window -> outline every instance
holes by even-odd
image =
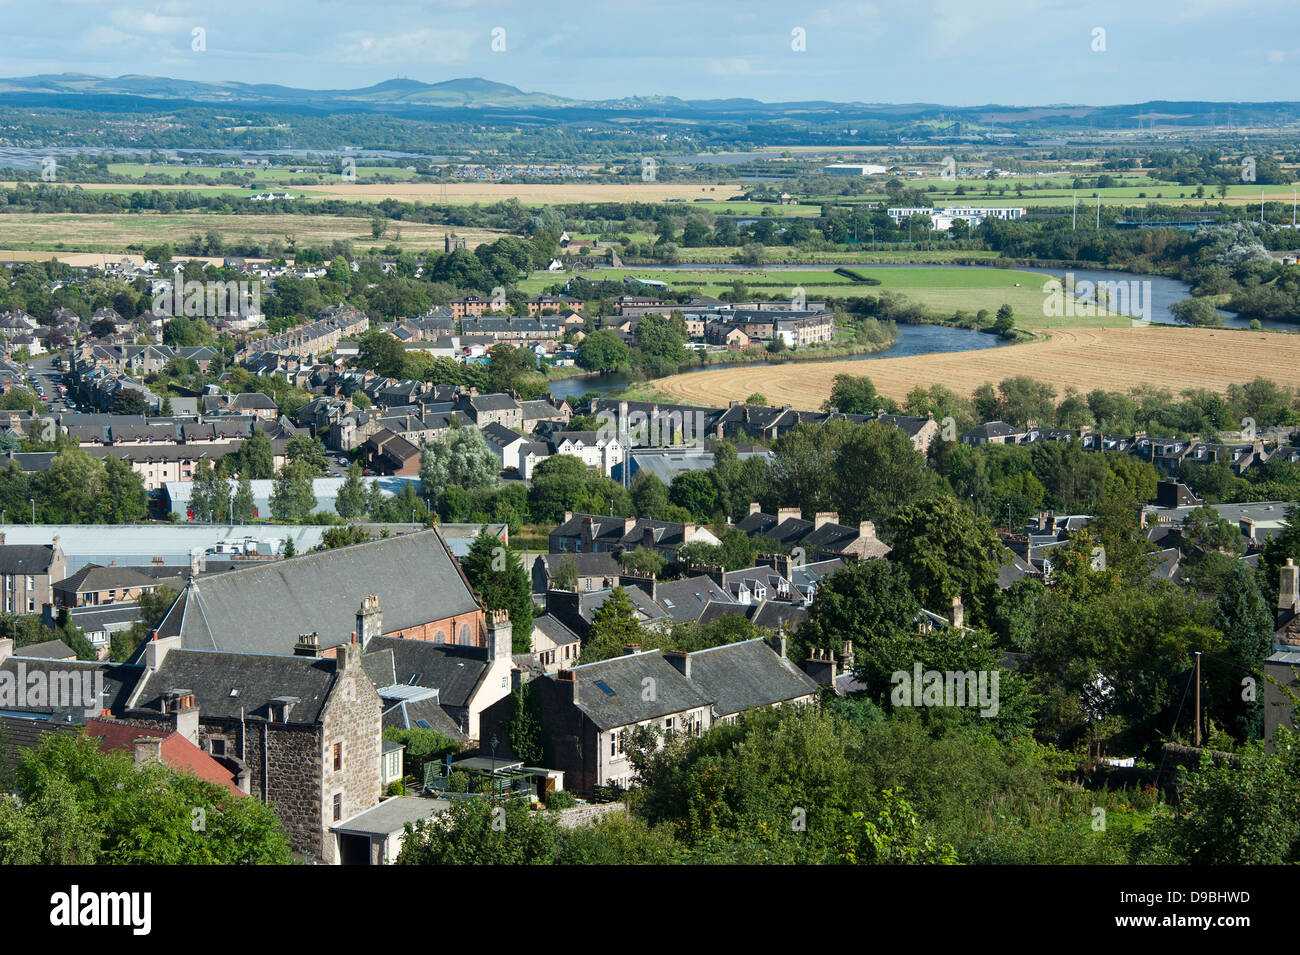
[[[26,589],[30,591],[35,589],[35,578],[31,575],[26,575]]]
[[[339,772],[342,768],[343,750],[343,745],[340,741],[334,744],[333,751],[333,756],[334,770]]]
[[[342,793],[336,793],[333,797],[333,821],[339,821],[342,819]]]
[[[226,753],[226,747],[227,743],[226,739],[219,737],[212,737],[210,741],[211,752],[213,756],[224,756]]]

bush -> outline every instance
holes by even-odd
[[[570,808],[577,804],[577,799],[572,793],[566,790],[554,790],[547,793],[544,800],[548,809],[554,811],[558,811]]]

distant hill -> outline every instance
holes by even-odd
[[[1020,126],[1024,128],[1134,128],[1151,120],[1166,125],[1204,126],[1209,120],[1278,125],[1300,122],[1300,104],[1289,102],[1257,103],[1157,102],[1097,107],[1084,104],[955,107],[929,103],[889,104],[820,101],[768,103],[746,98],[689,100],[668,96],[643,96],[604,100],[576,100],[518,88],[481,78],[458,78],[432,84],[400,77],[359,89],[308,90],[272,84],[249,84],[231,81],[202,82],[135,74],[109,78],[76,72],[0,79],[0,104],[81,109],[112,108],[150,108],[154,101],[165,101],[172,106],[221,104],[331,112],[386,112],[405,116],[420,115],[426,110],[460,115],[481,111],[510,115],[545,114],[560,121],[613,119],[619,115],[650,119],[663,116],[747,121],[759,118],[857,123]]]

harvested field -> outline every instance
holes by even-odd
[[[771,367],[740,367],[683,374],[653,381],[652,387],[679,400],[717,406],[761,391],[772,405],[789,405],[802,409],[818,408],[828,396],[836,373],[870,377],[880,393],[901,401],[913,387],[939,384],[967,396],[982,384],[1023,374],[1053,384],[1059,396],[1070,386],[1082,392],[1097,388],[1124,392],[1143,383],[1177,393],[1194,387],[1223,392],[1228,385],[1265,377],[1284,385],[1300,387],[1300,335],[1235,330],[1151,326],[1140,327],[1052,330],[1050,340],[987,350],[856,361],[793,363]]]
[[[446,232],[455,231],[466,238],[469,248],[498,237],[492,230],[459,228],[411,222],[392,222],[388,234],[375,241],[369,218],[298,215],[229,215],[194,213],[94,214],[53,213],[0,216],[0,248],[51,251],[118,252],[130,245],[144,245],[164,241],[180,243],[213,230],[232,242],[277,240],[283,243],[289,234],[301,245],[321,244],[337,240],[351,241],[361,248],[386,245],[392,242],[411,249],[442,248]]]

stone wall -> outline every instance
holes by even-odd
[[[338,862],[335,841],[327,832],[335,823],[377,805],[381,794],[382,720],[382,702],[360,664],[360,644],[346,644],[339,648],[339,672],[322,714],[321,747],[315,758],[320,786],[318,828],[323,844],[321,858],[328,863]],[[341,744],[342,766],[336,771],[334,757],[336,744]],[[335,819],[334,798],[337,794],[341,796],[339,819]]]
[[[613,814],[627,812],[627,804],[620,802],[575,806],[558,812],[558,824],[564,828],[575,828],[593,823],[603,817]]]

